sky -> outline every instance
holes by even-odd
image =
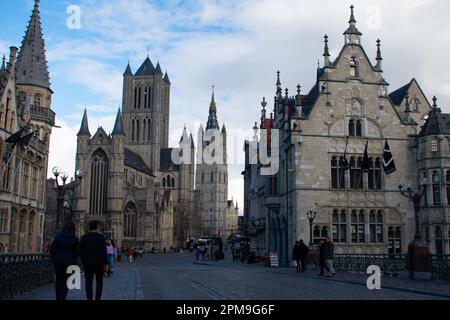
[[[450,69],[447,65],[447,54],[450,50],[449,0],[352,0],[197,0],[41,0],[41,16],[54,97],[52,109],[56,112],[58,128],[54,129],[51,139],[49,172],[55,165],[70,173],[75,172],[76,134],[79,128],[84,108],[88,110],[91,134],[101,125],[107,132],[111,131],[122,97],[122,75],[129,60],[134,73],[149,54],[154,66],[159,60],[163,70],[168,72],[172,84],[171,97],[170,144],[176,147],[184,126],[196,136],[200,124],[206,124],[212,87],[214,85],[220,125],[225,123],[228,134],[229,170],[229,199],[234,198],[243,209],[243,142],[252,136],[252,128],[260,116],[262,97],[271,102],[275,93],[276,71],[281,71],[282,86],[293,92],[300,83],[304,94],[313,86],[318,62],[322,65],[323,35],[328,34],[332,59],[336,58],[344,42],[343,33],[348,26],[350,4],[354,4],[357,26],[363,34],[362,40],[364,48],[373,62],[376,55],[376,39],[381,38],[385,79],[390,83],[390,91],[394,91],[415,77],[429,99],[435,94],[444,112],[450,112]],[[19,46],[33,7],[34,0],[0,1],[1,22],[0,53],[8,55],[9,45]]]

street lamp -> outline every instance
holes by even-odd
[[[409,279],[415,279],[418,275],[422,278],[427,279],[431,277],[429,270],[430,266],[429,262],[430,256],[427,242],[421,240],[419,217],[419,212],[422,198],[426,193],[426,188],[428,184],[428,179],[425,174],[420,180],[421,191],[416,190],[410,182],[401,182],[397,185],[401,195],[409,199],[413,202],[415,217],[415,236],[413,241],[409,243],[408,248],[407,270],[409,270]]]
[[[312,231],[313,223],[317,215],[317,210],[313,208],[307,210],[307,217],[309,221],[310,227],[310,245],[312,248],[313,244],[313,235]]]
[[[75,180],[67,185],[67,180],[69,176],[68,173],[64,172],[58,167],[55,167],[51,170],[55,177],[56,182],[57,198],[57,211],[56,228],[61,229],[66,220],[65,214],[65,210],[70,210],[70,215],[68,221],[72,221],[73,217],[72,215],[73,203],[73,192],[80,184],[85,175],[85,173],[80,169],[77,170],[75,174]],[[59,177],[62,181],[62,186],[59,182]],[[69,197],[67,200],[67,196]]]

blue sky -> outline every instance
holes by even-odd
[[[167,70],[172,81],[170,138],[172,147],[178,142],[184,125],[195,135],[200,124],[206,122],[212,84],[216,87],[219,123],[225,122],[229,135],[229,150],[232,155],[230,170],[230,197],[237,199],[242,207],[242,141],[252,135],[251,128],[260,116],[260,103],[264,95],[269,102],[274,95],[276,70],[281,70],[282,86],[294,90],[299,82],[306,92],[314,83],[317,60],[322,61],[323,35],[328,33],[332,58],[336,57],[344,43],[342,33],[347,27],[350,3],[354,2],[358,29],[363,32],[363,45],[370,58],[375,59],[376,38],[381,38],[385,76],[392,92],[415,76],[428,98],[435,94],[442,108],[447,112],[450,100],[450,70],[445,68],[450,45],[450,25],[448,15],[450,4],[447,0],[373,1],[323,0],[319,2],[311,0],[158,0],[41,0],[41,14],[54,96],[53,105],[61,129],[54,129],[51,145],[50,168],[57,165],[73,173],[76,136],[84,107],[88,109],[92,133],[101,124],[107,131],[111,130],[117,109],[121,105],[122,85],[122,74],[129,59],[134,72],[149,54],[154,64],[160,61],[163,71]],[[19,46],[33,6],[34,0],[0,1],[1,22],[0,53],[7,54],[9,45]],[[81,30],[71,30],[66,27],[67,9],[71,4],[81,8]]]

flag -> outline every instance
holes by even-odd
[[[24,128],[23,128],[17,132],[13,134],[8,138],[4,141],[7,143],[9,143],[16,144],[22,137],[23,132],[24,134]]]
[[[25,131],[25,130],[23,127],[22,129],[12,135],[7,139],[6,138],[5,142],[10,143],[15,145],[28,146],[33,136],[35,135],[36,131],[33,132],[29,134],[23,135]]]
[[[362,173],[366,173],[369,172],[370,166],[370,164],[368,154],[368,141],[367,139],[366,143],[363,160],[362,163],[361,167],[361,171]]]
[[[396,168],[394,160],[387,140],[386,139],[385,144],[383,158],[383,167],[385,174],[389,175],[390,174],[396,171]]]
[[[29,145],[32,138],[35,135],[36,131],[35,131],[31,133],[27,135],[26,135],[20,139],[17,143],[19,145],[26,147]]]
[[[348,151],[349,137],[348,135],[347,140],[344,154],[344,158],[342,162],[341,169],[346,171],[350,169],[350,165],[348,161]]]

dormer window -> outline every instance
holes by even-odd
[[[355,57],[351,57],[350,62],[350,76],[353,77],[357,77],[358,75],[358,67],[357,62]]]

